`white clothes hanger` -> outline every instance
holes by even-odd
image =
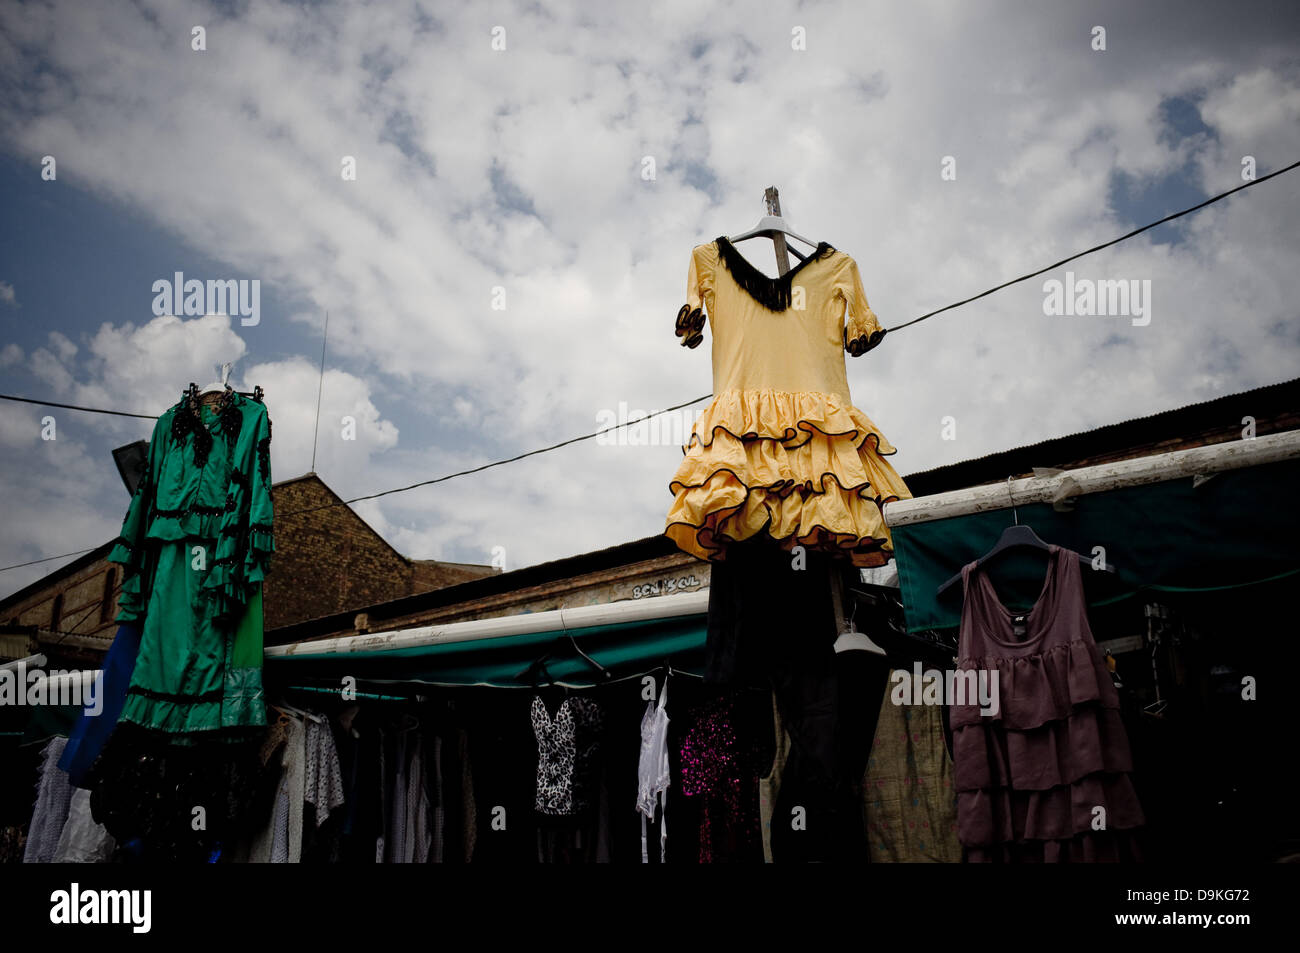
[[[755,237],[771,237],[778,232],[815,248],[819,244],[800,235],[793,230],[782,216],[769,214],[762,217],[754,227],[749,230],[728,238],[734,244]]]
[[[833,645],[833,649],[837,653],[849,651],[865,651],[882,656],[887,655],[886,651],[866,635],[855,628],[854,619],[856,612],[856,603],[846,623],[847,628],[838,635]],[[832,576],[832,585],[836,592],[836,597],[837,604],[842,604],[842,598],[839,593],[839,580],[837,576]]]
[[[200,395],[217,392],[222,392],[229,388],[229,379],[231,370],[233,366],[233,362],[226,362],[221,365],[221,376],[219,381],[208,384],[200,391]]]

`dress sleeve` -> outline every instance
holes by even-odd
[[[237,617],[265,577],[274,550],[269,453],[271,425],[265,406],[250,401],[242,415],[239,435],[231,462],[228,499],[218,532],[214,564],[203,583],[205,592],[213,601],[213,617],[227,619]]]
[[[272,479],[270,463],[271,423],[268,413],[260,415],[257,435],[255,472],[252,476],[249,509],[248,544],[244,567],[245,579],[249,585],[262,583],[269,569],[271,556],[274,551],[273,526]]]
[[[128,507],[120,532],[107,559],[124,567],[122,584],[118,596],[118,614],[115,620],[120,623],[140,621],[144,618],[147,606],[149,550],[146,544],[147,536],[155,506],[159,472],[169,444],[174,411],[163,413],[155,427],[149,442],[147,465]]]
[[[852,356],[858,356],[876,346],[885,334],[868,302],[856,262],[847,256],[836,286],[837,291],[845,300],[847,309],[845,317],[844,346]]]
[[[688,271],[686,303],[678,312],[675,334],[682,339],[682,346],[693,348],[699,345],[703,339],[702,331],[706,320],[704,309],[712,298],[713,282],[713,262],[707,251],[713,246],[701,245],[693,249]]]

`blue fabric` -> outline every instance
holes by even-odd
[[[102,679],[99,689],[100,710],[96,716],[83,711],[69,735],[68,742],[58,766],[68,773],[73,787],[87,787],[85,780],[92,765],[103,749],[117,724],[124,705],[134,668],[141,638],[141,629],[134,623],[125,623],[120,625],[113,642],[105,658]]]

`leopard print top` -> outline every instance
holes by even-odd
[[[553,719],[540,696],[534,696],[531,709],[531,720],[538,743],[538,759],[535,810],[542,814],[564,816],[582,813],[594,802],[592,775],[600,749],[600,735],[605,715],[597,702],[589,698],[569,697],[563,699]]]

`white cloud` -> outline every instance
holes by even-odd
[[[16,293],[13,285],[7,282],[0,281],[0,303],[9,306],[17,306]]]
[[[320,8],[307,20],[291,5],[259,4],[219,21],[199,3],[142,9],[123,0],[73,9],[61,3],[0,9],[0,78],[16,91],[0,107],[11,150],[25,158],[57,154],[61,180],[135,209],[234,271],[302,295],[301,323],[330,310],[330,347],[315,468],[345,497],[415,482],[594,430],[600,407],[663,408],[711,389],[709,346],[684,352],[671,332],[692,244],[749,227],[760,215],[763,188],[776,184],[794,227],[858,257],[873,307],[889,327],[1128,230],[1108,196],[1118,171],[1145,185],[1185,168],[1190,147],[1162,134],[1161,101],[1196,97],[1216,139],[1197,143],[1192,167],[1206,193],[1240,184],[1240,155],[1255,154],[1264,171],[1300,153],[1300,80],[1288,55],[1295,19],[1224,18],[1207,6],[1108,2],[1068,9],[927,2],[869,7],[845,2],[741,14],[683,3],[614,3],[590,10],[501,4],[486,21],[476,8],[439,8],[434,26],[419,4]],[[1082,276],[1151,279],[1157,313],[1146,329],[1111,320],[1045,318],[1039,278],[903,331],[848,367],[855,401],[898,447],[899,471],[918,470],[1294,376],[1298,343],[1277,330],[1294,324],[1296,192],[1280,179],[1185,220],[1185,241],[1172,247],[1143,236],[1072,266]],[[495,543],[508,546],[512,567],[660,531],[679,450],[583,444],[363,506],[403,552],[482,561]],[[156,413],[229,359],[243,385],[263,384],[275,424],[274,467],[283,478],[310,468],[317,377],[314,355],[261,357],[250,330],[213,318],[106,324],[90,336],[34,350],[29,363],[41,381],[76,402]],[[188,29],[210,21],[207,53],[188,53]],[[491,51],[489,23],[506,26],[508,50]],[[1090,50],[1090,28],[1107,23],[1108,51]],[[107,431],[133,437],[142,424],[111,419]],[[357,158],[357,182],[338,177],[342,156]],[[766,267],[772,252],[758,241],[742,250]],[[958,418],[958,440],[941,439],[943,416]],[[957,181],[940,180],[940,161],[955,156]],[[341,417],[356,417],[357,440],[342,440]],[[807,52],[791,49],[793,27],[806,30]],[[492,310],[494,288],[505,288],[507,309]],[[642,179],[644,156],[654,157],[655,178]]]

